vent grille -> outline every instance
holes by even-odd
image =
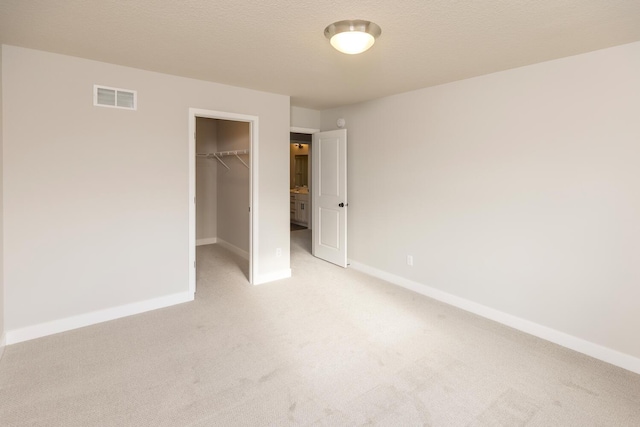
[[[133,110],[137,110],[137,92],[135,91],[102,86],[94,85],[94,106],[98,106]]]

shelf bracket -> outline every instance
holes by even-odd
[[[249,167],[239,156],[237,152],[235,152],[235,155],[238,159],[245,167],[249,169]]]
[[[217,153],[212,155],[228,170],[230,170],[230,169],[221,159],[218,155]]]

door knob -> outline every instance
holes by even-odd
[[[341,203],[340,202],[339,207],[343,207],[348,206],[348,202],[345,206],[345,203]]]

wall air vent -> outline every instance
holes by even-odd
[[[99,106],[132,110],[137,110],[137,92],[135,91],[102,86],[94,85],[94,92],[93,96],[94,100],[94,106]]]

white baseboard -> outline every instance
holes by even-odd
[[[1,336],[0,337],[0,360],[1,360],[4,353],[4,351],[6,344],[6,333],[3,332]]]
[[[200,246],[204,245],[215,244],[218,242],[218,239],[215,237],[211,238],[196,239],[196,246]]]
[[[107,321],[166,307],[194,300],[194,294],[191,292],[183,292],[166,296],[110,308],[61,319],[13,330],[7,331],[6,336],[6,344],[9,345],[79,328]]]
[[[351,260],[351,268],[434,299],[489,319],[521,331],[595,358],[630,371],[640,374],[640,359],[612,349],[533,322],[445,292],[423,284],[356,262]]]
[[[278,280],[289,278],[291,277],[292,273],[291,269],[282,270],[270,273],[259,275],[254,280],[254,285],[258,285]]]
[[[217,244],[249,261],[249,252],[245,251],[230,243],[222,239],[218,238],[217,239]]]

